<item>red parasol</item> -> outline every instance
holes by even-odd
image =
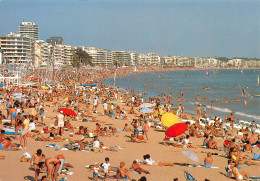
[[[76,116],[76,114],[73,110],[65,108],[62,108],[57,111],[61,112],[62,110],[63,114],[68,115]]]
[[[187,124],[183,123],[177,123],[167,129],[165,133],[166,136],[169,137],[175,137],[183,133],[187,130],[188,127]]]

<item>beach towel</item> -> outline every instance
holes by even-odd
[[[128,180],[128,178],[126,177],[121,177],[117,178],[114,176],[110,176],[107,178],[111,179],[124,180]]]
[[[190,167],[201,167],[208,168],[210,167],[206,167],[203,165],[191,164],[187,166]],[[209,168],[215,168],[216,169],[220,167],[212,166]]]
[[[255,180],[260,180],[260,177],[256,177],[252,176],[248,178]]]

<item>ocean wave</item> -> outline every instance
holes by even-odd
[[[235,112],[236,115],[238,115],[251,118],[256,119],[258,119],[259,121],[260,117],[260,116],[247,114],[242,112]]]
[[[231,113],[233,111],[227,108],[222,108],[213,106],[213,109],[218,111]]]

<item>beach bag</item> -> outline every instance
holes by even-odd
[[[26,158],[26,155],[23,155],[20,160],[20,162],[27,162],[31,159],[30,158]]]
[[[260,159],[260,155],[256,153],[254,153],[253,160],[257,160]]]

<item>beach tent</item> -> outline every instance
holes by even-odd
[[[172,113],[166,112],[166,113],[162,115],[161,120],[165,126],[169,128],[170,127],[175,124],[179,122],[177,115],[175,115]]]
[[[3,87],[5,85],[1,83],[0,82],[0,87]]]

